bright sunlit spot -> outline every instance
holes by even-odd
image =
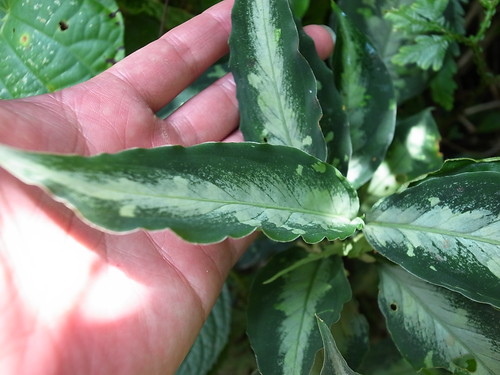
[[[102,323],[108,321],[112,321],[128,315],[138,310],[144,303],[143,299],[146,295],[143,285],[130,278],[127,274],[115,266],[106,265],[94,274],[93,281],[84,297],[80,311],[84,318],[91,322],[97,322]]]
[[[52,225],[50,217],[39,217],[18,209],[2,228],[2,240],[17,251],[7,254],[9,264],[14,264],[18,272],[14,277],[15,287],[20,298],[38,322],[51,326],[75,312],[90,322],[102,322],[120,319],[136,312],[144,303],[137,297],[146,293],[141,293],[144,286],[128,276],[118,268],[104,263],[101,255],[89,249],[76,238],[66,235],[63,227]],[[23,232],[21,233],[16,223],[23,223]]]
[[[416,126],[412,127],[407,137],[406,144],[408,151],[413,158],[418,159],[422,158],[422,150],[424,145],[426,141],[426,128],[422,125],[420,126]]]

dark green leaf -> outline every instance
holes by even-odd
[[[500,325],[496,324],[500,318],[500,311],[486,304],[475,303],[461,295],[425,282],[407,273],[399,267],[383,266],[380,271],[381,275],[381,293],[379,299],[379,305],[386,318],[389,330],[398,348],[416,369],[439,367],[446,368],[453,372],[459,370],[470,370],[462,373],[481,375],[494,375],[500,373],[500,346],[498,342],[500,335]]]
[[[137,228],[154,229],[170,228],[187,240],[194,242],[216,242],[228,237],[242,237],[259,228],[273,240],[290,241],[301,236],[308,242],[317,242],[325,238],[332,239],[349,236],[362,225],[362,221],[356,217],[359,205],[356,193],[342,175],[333,167],[294,148],[250,143],[209,143],[191,147],[169,146],[153,149],[133,149],[112,155],[104,154],[92,157],[54,155],[19,151],[4,146],[0,147],[0,165],[25,182],[42,186],[75,210],[90,222],[113,231],[129,231]]]
[[[232,11],[233,27],[230,40],[231,55],[230,60],[230,68],[233,73],[237,87],[237,96],[240,104],[240,127],[246,140],[296,147],[322,160],[326,160],[326,144],[319,125],[321,110],[317,97],[316,80],[308,63],[299,52],[299,38],[294,18],[287,1],[279,0],[236,0]]]
[[[357,188],[370,179],[376,169],[380,165],[391,142],[394,134],[396,107],[396,99],[391,79],[385,66],[378,56],[374,48],[362,33],[348,20],[346,16],[333,2],[334,15],[332,27],[337,32],[337,38],[333,60],[334,71],[336,82],[343,99],[350,127],[352,146],[352,155],[347,176],[349,181]]]
[[[425,180],[401,193],[390,196],[377,204],[367,215],[367,223],[365,233],[369,242],[383,255],[402,266],[412,273],[428,281],[457,291],[474,300],[489,303],[500,307],[500,172],[485,171],[458,174]]]
[[[42,2],[33,0],[4,2],[1,11],[4,15],[0,20],[0,54],[2,61],[0,65],[0,98],[16,98],[49,92],[69,86],[88,79],[107,68],[123,56],[123,20],[116,4],[113,0],[96,1],[92,0]]]
[[[369,325],[367,319],[359,311],[358,304],[354,299],[345,304],[340,320],[335,323],[331,328],[331,333],[340,352],[350,368],[355,369],[359,368],[363,359],[369,348]]]
[[[323,115],[319,122],[324,135],[328,150],[327,161],[337,168],[343,175],[347,175],[348,166],[352,151],[351,139],[349,125],[346,113],[342,103],[342,99],[338,90],[335,85],[333,73],[327,66],[325,62],[321,60],[317,54],[314,42],[303,30],[299,25],[298,29],[300,38],[300,52],[304,55],[312,69],[317,80],[318,86],[318,99],[322,108]]]
[[[373,343],[370,345],[370,349],[367,355],[364,359],[363,364],[359,370],[362,373],[373,375],[417,375],[416,370],[403,358],[390,337]]]
[[[320,332],[322,337],[324,348],[324,361],[322,369],[320,375],[359,375],[358,373],[349,368],[349,367],[345,360],[342,356],[337,347],[329,327],[324,321],[317,317],[317,321]]]
[[[339,318],[343,304],[351,298],[351,292],[340,257],[331,257],[311,262],[286,274],[270,284],[262,284],[267,280],[281,270],[303,259],[308,254],[303,249],[295,248],[277,255],[258,273],[251,291],[248,312],[248,334],[258,362],[260,372],[264,375],[300,375],[308,373],[313,363],[315,354],[322,346],[320,334],[317,328],[315,315],[319,315],[327,324],[331,324]]]
[[[212,309],[195,342],[186,357],[177,371],[175,375],[205,375],[212,368],[228,340],[230,331],[231,315],[231,297],[226,284],[216,303]]]

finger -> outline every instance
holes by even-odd
[[[238,105],[235,93],[236,89],[232,75],[228,74],[221,78],[190,100],[185,103],[177,110],[164,120],[159,120],[155,129],[152,142],[153,146],[159,146],[165,144],[179,144],[188,146],[204,142],[219,141],[225,138],[237,128],[239,120]]]
[[[312,38],[315,44],[316,49],[321,59],[325,59],[333,52],[335,36],[334,32],[330,29],[325,26],[315,25],[309,25],[304,27],[305,32]]]
[[[158,121],[153,137],[153,145],[157,146],[165,144],[181,144],[187,146],[203,142],[218,141],[226,138],[237,128],[239,119],[238,110],[238,103],[236,97],[236,89],[233,77],[229,74],[220,79],[184,104],[166,119]],[[333,49],[333,40],[329,31],[322,26],[312,25],[304,29],[314,40],[319,56],[323,59],[329,56]]]
[[[227,43],[231,26],[230,13],[234,0],[226,0],[217,4],[198,16],[170,31],[160,38],[132,54],[118,63],[96,78],[96,80],[109,80],[110,74],[120,79],[128,89],[133,90],[150,106],[153,111],[157,111],[172,99],[199,75],[229,51]]]

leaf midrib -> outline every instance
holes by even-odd
[[[278,108],[282,122],[283,126],[281,127],[285,130],[286,140],[288,145],[293,146],[294,144],[292,138],[290,134],[290,125],[288,125],[287,117],[285,116],[285,112],[283,108],[282,97],[278,88],[276,84],[277,82],[275,66],[275,61],[271,57],[272,55],[269,40],[271,36],[268,30],[268,27],[265,23],[263,26],[265,30],[266,40],[267,52],[266,56],[270,64],[271,71],[272,77],[272,85],[274,93],[278,103]],[[270,9],[271,12],[271,5],[269,4]],[[266,4],[262,5],[264,8]],[[272,24],[275,25],[275,23]]]
[[[498,246],[500,246],[500,240],[497,240],[490,238],[481,237],[461,232],[451,230],[447,230],[436,227],[429,227],[418,225],[387,222],[377,221],[367,221],[366,227],[373,226],[384,227],[388,228],[397,229],[407,230],[419,232],[427,232],[435,234],[439,234],[444,236],[457,237],[486,243]]]
[[[107,188],[100,191],[104,190],[124,196],[135,196],[167,200],[174,199],[178,200],[199,202],[202,203],[217,203],[222,206],[231,205],[244,205],[257,208],[274,210],[309,215],[327,218],[335,220],[339,219],[346,220],[351,220],[351,218],[347,216],[335,215],[327,212],[315,211],[304,208],[298,208],[286,206],[274,206],[256,202],[241,201],[219,200],[205,198],[168,195],[164,195],[146,194],[141,192],[135,193],[131,193],[125,190]],[[44,182],[40,181],[40,183],[46,186],[49,190],[53,191],[53,187],[58,186],[62,186],[64,190],[77,192],[92,198],[98,199],[98,197],[88,193],[92,189],[72,189],[67,187],[68,185],[58,183],[56,179]],[[79,181],[81,187],[83,181]]]

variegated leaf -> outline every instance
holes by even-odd
[[[371,43],[361,31],[352,23],[335,3],[331,2],[333,11],[332,28],[337,32],[337,37],[332,64],[338,89],[341,93],[349,122],[352,145],[352,153],[347,176],[349,181],[357,188],[369,180],[382,161],[394,135],[396,108],[396,97],[393,87],[391,78],[384,64]]]
[[[318,91],[317,96],[322,108],[323,114],[320,120],[320,124],[322,131],[325,136],[325,140],[327,147],[327,161],[341,171],[343,175],[347,175],[348,167],[352,152],[352,146],[349,125],[342,98],[338,90],[335,85],[333,72],[328,67],[325,62],[321,60],[317,53],[314,42],[305,32],[299,24],[298,26],[300,41],[300,51],[307,60],[317,80]]]
[[[54,155],[22,151],[0,146],[0,165],[25,182],[46,188],[57,198],[73,208],[89,222],[111,231],[129,231],[137,228],[154,229],[170,228],[188,241],[205,243],[220,241],[227,237],[242,237],[260,227],[270,238],[281,241],[290,241],[300,236],[309,242],[316,242],[325,238],[332,239],[349,237],[363,222],[356,217],[359,205],[356,193],[342,175],[333,167],[294,148],[250,143],[230,144],[210,143],[191,147],[169,146],[153,149],[134,149],[111,155],[106,154],[90,157]]]
[[[381,269],[381,292],[379,296],[379,305],[386,318],[389,331],[402,354],[417,369],[438,367],[447,369],[456,374],[495,375],[500,373],[500,348],[498,341],[500,334],[500,325],[497,324],[500,318],[500,311],[489,305],[474,302],[461,295],[425,282],[409,274],[399,267],[385,265]]]
[[[316,322],[317,314],[329,325],[339,319],[343,304],[351,298],[351,292],[340,257],[330,257],[311,262],[291,271],[269,284],[264,283],[281,270],[290,266],[307,257],[307,252],[300,248],[293,248],[275,256],[257,275],[251,291],[248,312],[248,333],[252,347],[255,353],[260,373],[264,375],[300,375],[307,374],[314,362],[314,355],[323,346]]]
[[[237,85],[237,96],[240,103],[240,127],[246,140],[295,147],[317,157],[323,161],[326,157],[326,144],[319,125],[321,110],[317,97],[316,80],[308,63],[299,52],[299,39],[296,25],[287,0],[236,0],[232,11],[233,27],[230,39],[231,58],[230,67]]]
[[[500,172],[492,170],[447,175],[429,178],[402,192],[388,197],[380,202],[367,214],[366,237],[376,250],[412,273],[426,280],[458,292],[474,300],[500,306]]]

